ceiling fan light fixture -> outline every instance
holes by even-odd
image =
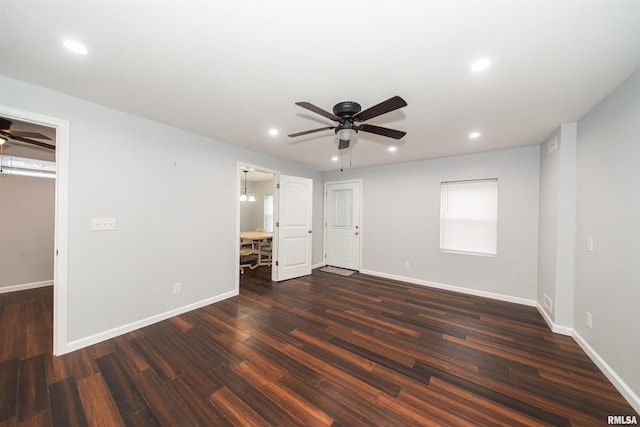
[[[0,136],[0,145],[2,145],[8,141],[8,139],[1,135]]]
[[[350,141],[355,132],[352,128],[345,128],[338,130],[336,133],[339,138],[340,139],[346,141]]]

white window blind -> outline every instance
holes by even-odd
[[[268,233],[273,233],[274,200],[274,196],[271,194],[266,194],[264,198],[264,230]]]
[[[498,184],[497,179],[445,182],[441,182],[441,210],[440,247],[442,251],[446,251],[492,255],[497,255],[497,218]]]

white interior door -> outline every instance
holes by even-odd
[[[326,183],[325,202],[326,209],[325,214],[325,264],[333,266],[355,270],[360,270],[360,239],[361,235],[360,224],[360,204],[361,184],[358,180],[353,182],[331,183]]]
[[[311,274],[312,264],[312,215],[313,183],[311,179],[280,175],[278,208],[277,237],[278,241],[277,248],[278,256],[276,262],[277,280],[280,281]]]

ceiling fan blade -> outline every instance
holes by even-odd
[[[321,115],[331,120],[336,121],[341,121],[340,117],[337,116],[314,105],[308,102],[296,102],[295,104],[303,108],[304,108]]]
[[[56,149],[55,145],[49,144],[42,142],[33,140],[19,136],[12,135],[7,132],[9,131],[4,130],[0,130],[0,134],[2,134],[14,140],[19,141],[49,149],[54,150]]]
[[[51,140],[51,138],[47,136],[40,133],[34,132],[3,129],[2,132],[8,135],[27,138],[31,138],[42,139]]]
[[[396,139],[402,139],[406,134],[406,132],[368,124],[362,124],[358,126],[360,131],[372,133]]]
[[[304,135],[321,131],[333,129],[336,127],[332,127],[328,126],[329,127],[324,127],[296,133],[287,135],[290,137],[295,137]]]
[[[405,100],[398,96],[393,97],[359,113],[354,116],[355,121],[365,121],[378,116],[395,110],[403,107],[408,105]]]

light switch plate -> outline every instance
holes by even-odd
[[[92,231],[107,231],[116,230],[116,217],[96,217],[92,219]]]

